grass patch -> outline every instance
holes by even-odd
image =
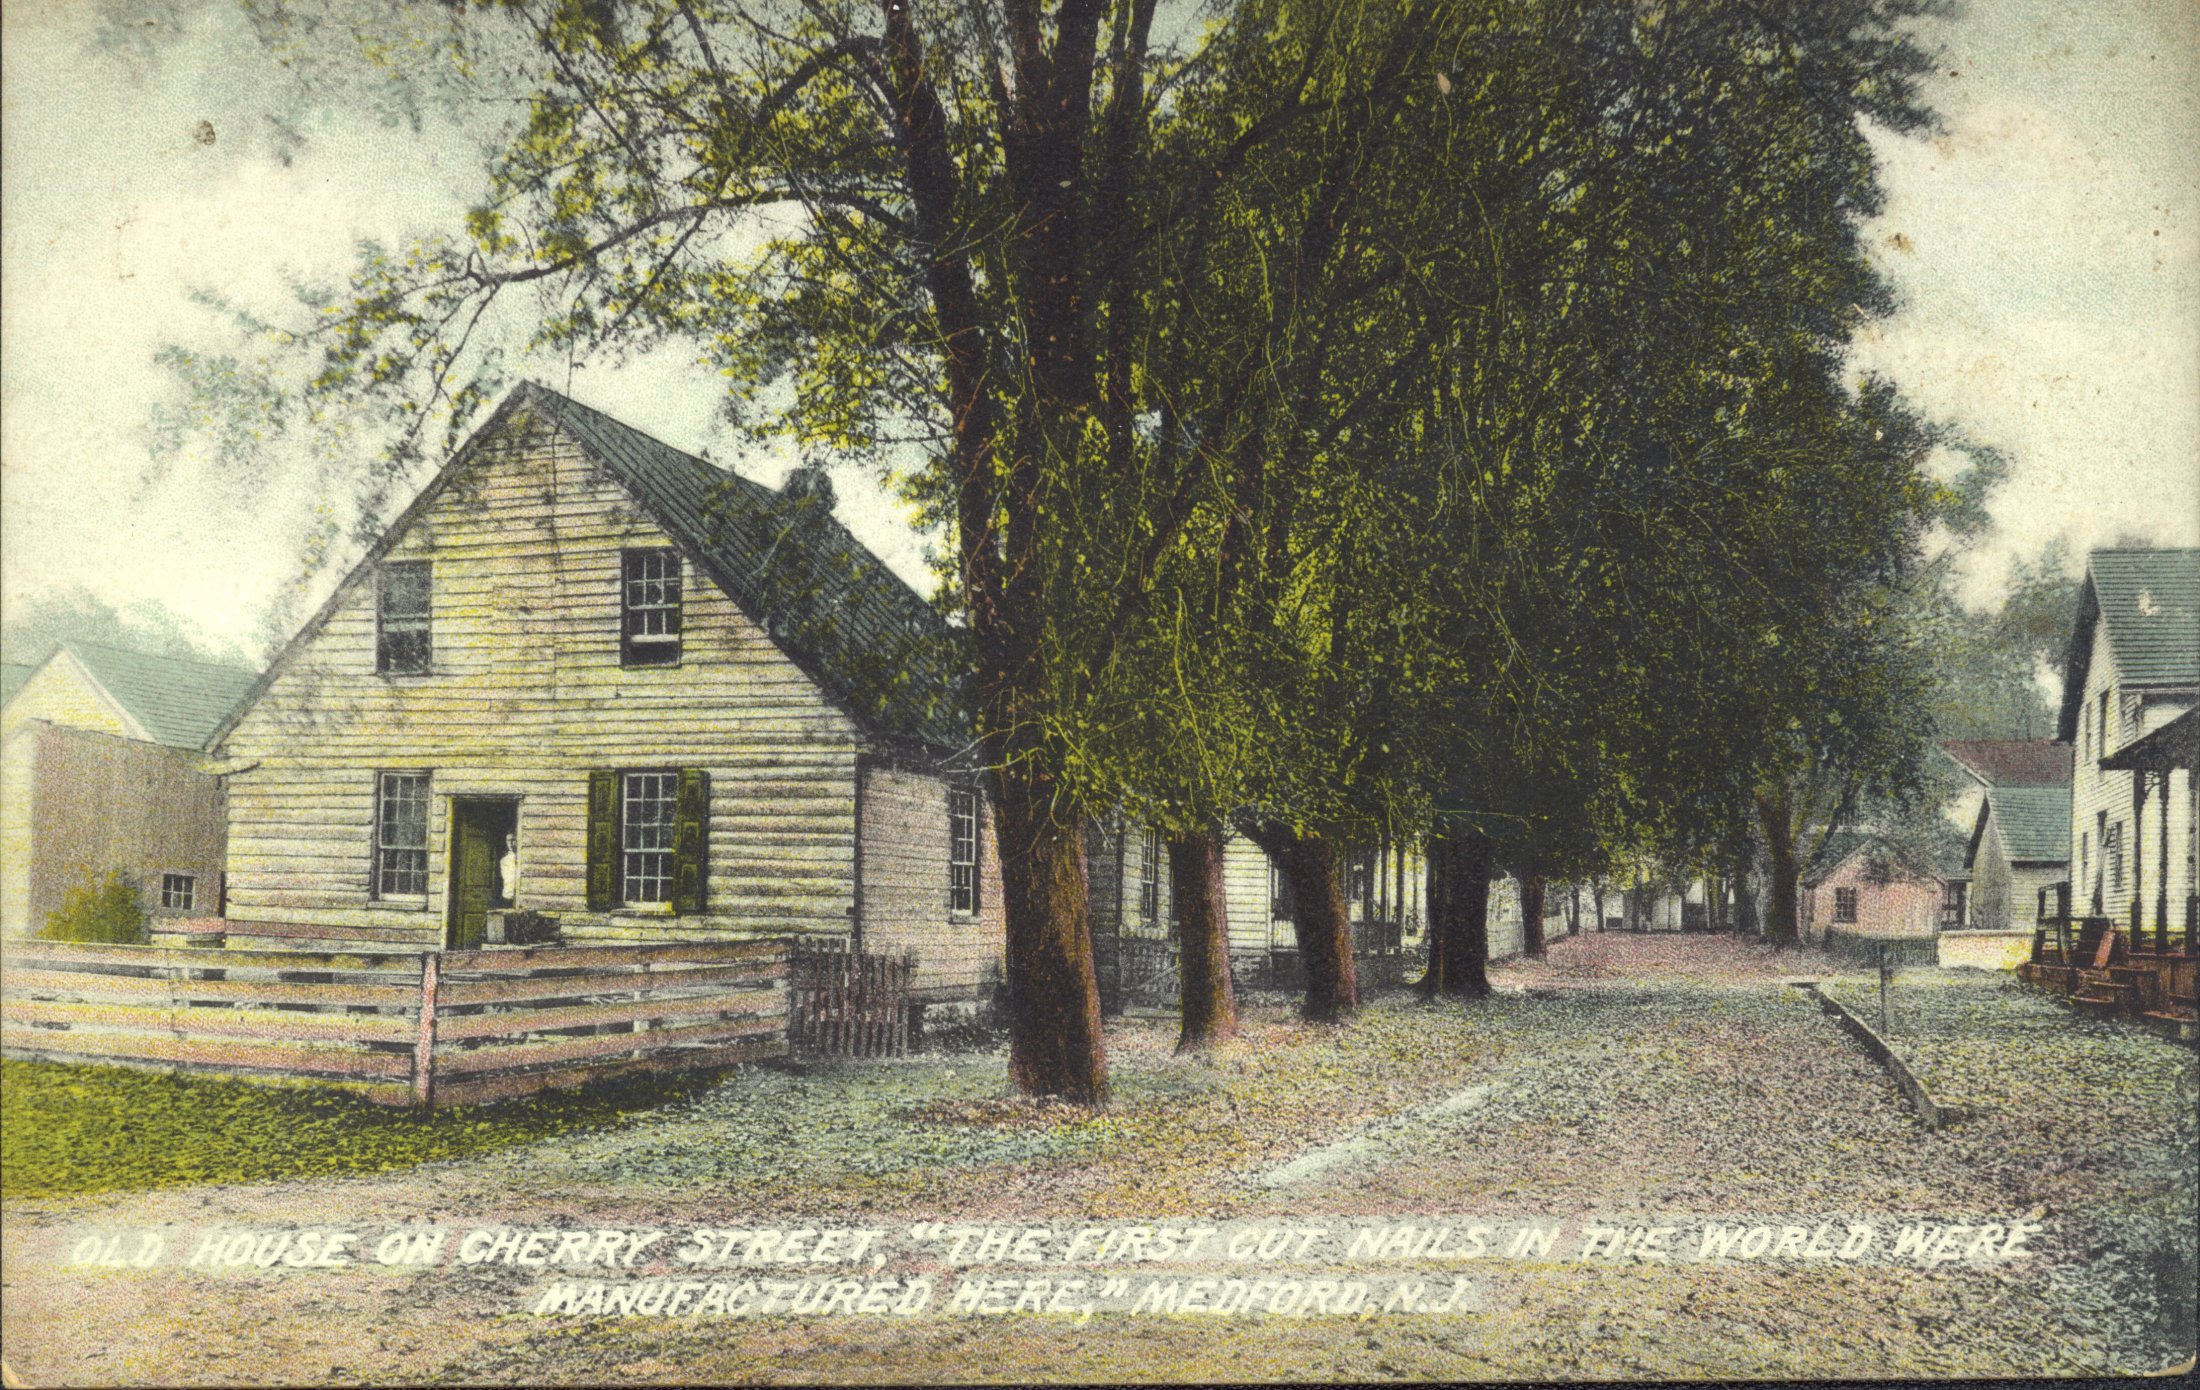
[[[550,1092],[513,1102],[422,1111],[386,1106],[332,1089],[40,1062],[0,1061],[0,1194],[13,1198],[143,1190],[202,1183],[241,1183],[382,1173],[439,1160],[482,1155],[612,1123],[625,1115],[692,1098],[717,1083],[709,1073],[619,1078],[575,1091]]]

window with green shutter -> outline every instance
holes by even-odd
[[[701,769],[590,772],[586,876],[589,910],[608,911],[623,907],[670,905],[677,914],[699,914],[705,909],[708,866],[708,777]]]

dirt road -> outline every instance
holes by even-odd
[[[1119,1099],[1099,1115],[1006,1099],[998,1053],[966,1053],[798,1075],[756,1069],[612,1128],[379,1178],[7,1203],[5,1357],[23,1384],[148,1383],[1299,1379],[2007,1374],[2159,1369],[2188,1346],[2195,1159],[2193,1053],[2116,1025],[2073,1024],[2058,1006],[1999,981],[1904,977],[1902,1047],[1974,1115],[1953,1129],[1926,1132],[1875,1064],[1782,980],[1824,963],[1713,938],[1591,937],[1555,943],[1550,961],[1500,969],[1500,996],[1464,1009],[1388,997],[1347,1028],[1302,1028],[1279,1002],[1253,1007],[1245,1038],[1208,1060],[1174,1059],[1167,1024],[1133,1020],[1110,1028]],[[1169,1267],[1176,1280],[1426,1281],[1461,1296],[1378,1310],[1200,1311],[948,1311],[954,1287],[975,1272],[909,1233],[938,1221],[1072,1230],[1137,1227],[1548,1229],[1550,1248],[1461,1263],[1456,1249],[1255,1267],[1222,1254]],[[535,1315],[548,1288],[573,1272],[459,1257],[475,1230],[668,1232],[635,1263],[585,1273],[611,1285],[688,1277],[671,1252],[691,1230],[830,1227],[887,1231],[877,1277],[933,1278],[939,1293],[924,1313]],[[337,1266],[187,1268],[184,1251],[214,1233],[311,1230],[359,1233],[359,1259]],[[1882,1231],[1872,1258],[1695,1258],[1709,1226]],[[2034,1228],[2015,1256],[1881,1259],[1902,1228]],[[171,1250],[149,1269],[74,1266],[91,1239],[162,1233]],[[442,1230],[433,1264],[381,1266],[370,1253],[383,1234]],[[1582,1250],[1596,1232],[1634,1232],[1635,1253]],[[1091,1262],[1047,1275],[1136,1273]]]

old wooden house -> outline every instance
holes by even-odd
[[[148,915],[158,920],[210,916],[220,912],[226,819],[221,785],[205,766],[199,750],[256,680],[252,670],[84,641],[68,641],[20,681],[0,711],[0,929],[11,935],[36,932],[74,889],[118,871],[130,878]]]
[[[2195,889],[2195,823],[2192,773],[2166,764],[2142,768],[2118,756],[2200,705],[2200,549],[2139,550],[2109,549],[2091,553],[2068,648],[2059,738],[2074,747],[2068,851],[2072,913],[2111,919],[2128,928],[2141,923],[2179,930]]]
[[[2039,891],[2065,878],[2069,870],[2071,747],[2049,740],[1950,740],[1940,745],[1976,788],[1977,801],[1964,862],[1972,877],[1966,926],[1974,931],[2031,931]]]
[[[1806,939],[1823,941],[1828,936],[1931,939],[1939,930],[1961,928],[1964,841],[1952,832],[1930,834],[1925,842],[1869,830],[1838,831],[1799,884],[1799,924]]]
[[[532,383],[515,390],[422,492],[275,661],[216,741],[229,784],[230,940],[272,936],[422,947],[473,945],[498,926],[539,929],[546,918],[565,940],[669,940],[793,934],[917,956],[916,997],[930,1001],[972,997],[999,978],[1004,918],[992,813],[967,759],[970,736],[954,630],[843,527],[822,471],[798,468],[780,493],[748,481]]]

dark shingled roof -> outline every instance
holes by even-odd
[[[2080,597],[2066,669],[2065,690],[2058,737],[2067,743],[2074,740],[2096,624],[2105,621],[2119,685],[2170,687],[2200,685],[2200,549],[2100,550],[2092,552]]]
[[[2072,779],[2073,758],[2071,745],[2043,739],[2019,740],[1942,740],[1939,745],[1949,756],[1991,787],[2068,787]]]
[[[528,383],[515,392],[514,402],[534,407],[566,429],[589,455],[622,482],[651,516],[685,547],[719,586],[852,715],[879,734],[953,753],[972,739],[966,688],[966,670],[954,629],[833,517],[829,498],[792,498],[709,464],[540,385]]]
[[[172,747],[200,749],[251,690],[259,675],[257,671],[186,658],[150,654],[120,647],[69,639],[61,644],[156,741]]]
[[[2071,797],[2067,787],[1996,787],[1987,793],[1988,813],[1999,830],[2006,853],[2013,862],[2041,864],[2067,863],[2070,855]]]

